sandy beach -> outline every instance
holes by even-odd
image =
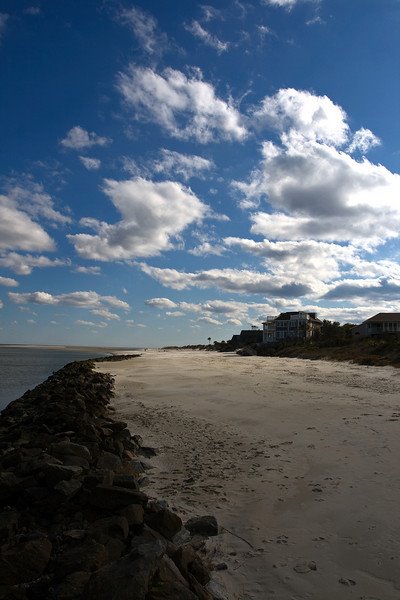
[[[139,358],[116,363],[98,365],[98,369],[116,375],[116,396],[114,404],[120,417],[127,421],[132,433],[138,433],[159,451],[148,474],[150,482],[145,492],[167,500],[183,517],[214,513],[223,532],[208,543],[213,563],[226,563],[229,569],[218,573],[233,598],[244,600],[400,600],[400,473],[400,371],[390,367],[367,367],[353,364],[280,358],[247,357],[192,351],[148,351]]]

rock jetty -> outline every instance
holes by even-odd
[[[141,438],[130,433],[125,422],[115,420],[110,402],[113,395],[113,378],[109,375],[96,372],[92,360],[68,364],[34,389],[9,405],[0,416],[0,600],[211,600],[222,597],[211,580],[204,549],[204,536],[218,534],[218,527],[214,519],[209,516],[191,520],[185,529],[180,517],[163,502],[150,498],[139,488],[146,466]],[[125,357],[111,357],[112,361]]]

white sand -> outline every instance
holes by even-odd
[[[120,417],[128,421],[132,432],[142,434],[146,444],[156,446],[160,453],[150,474],[151,484],[146,491],[168,501],[185,518],[197,514],[215,514],[220,524],[235,534],[224,532],[210,543],[215,562],[226,562],[229,568],[221,574],[233,598],[269,600],[361,600],[400,600],[400,371],[389,367],[367,367],[342,363],[279,358],[243,357],[215,353],[175,351],[147,351],[140,357],[127,362],[102,364],[100,369],[117,375],[115,404]],[[315,561],[316,570],[300,573],[309,561]]]

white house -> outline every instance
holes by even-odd
[[[379,313],[368,319],[359,325],[355,326],[352,330],[352,336],[369,337],[385,334],[396,334],[400,335],[400,313]]]
[[[298,312],[287,312],[281,313],[277,316],[268,316],[266,322],[263,322],[263,343],[268,344],[288,340],[304,340],[313,337],[320,329],[322,322],[316,317],[316,313],[312,313],[300,311]]]

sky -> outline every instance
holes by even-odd
[[[0,343],[147,346],[179,345],[225,339],[284,310],[310,310],[323,319],[357,323],[377,313],[400,311],[400,117],[400,0],[211,0],[207,3],[152,0],[134,2],[106,0],[0,0]]]

